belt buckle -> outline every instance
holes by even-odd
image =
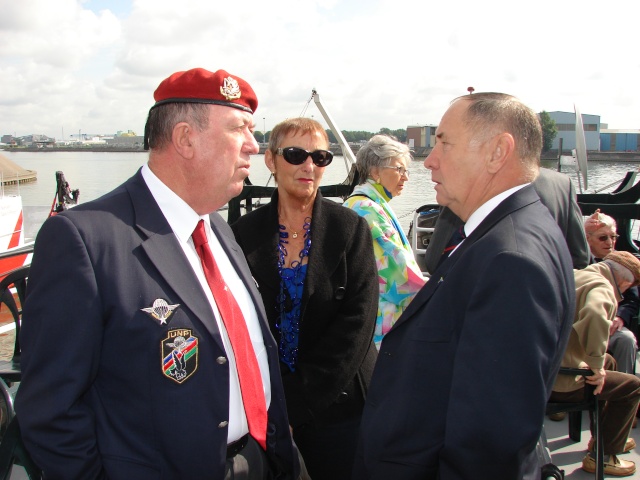
[[[226,459],[231,458],[237,455],[240,451],[244,449],[247,444],[249,435],[245,434],[244,436],[237,440],[227,445],[227,450]]]

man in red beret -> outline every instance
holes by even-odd
[[[226,222],[215,211],[241,192],[244,179],[249,175],[250,155],[258,153],[253,117],[258,101],[249,83],[223,70],[212,72],[198,68],[171,75],[157,87],[145,130],[145,144],[150,150],[148,162],[129,180],[101,198],[55,216],[43,224],[36,241],[21,339],[23,378],[15,404],[25,444],[47,479],[156,479],[297,478],[300,466],[291,438],[279,371],[277,347],[269,331],[262,302],[245,260]]]

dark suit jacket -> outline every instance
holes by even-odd
[[[545,409],[571,328],[575,306],[574,280],[569,252],[557,226],[531,186],[527,186],[501,202],[431,277],[383,340],[363,415],[359,451],[355,468],[354,479],[451,480],[520,479],[539,470],[535,450],[542,428]]]
[[[542,202],[549,210],[559,227],[567,243],[575,270],[585,268],[590,262],[590,253],[584,230],[582,214],[578,205],[573,184],[567,175],[541,167],[539,177],[532,183]],[[431,273],[435,271],[443,251],[453,233],[463,222],[448,208],[444,207],[438,219],[428,247],[425,254],[425,260],[426,270]]]
[[[292,374],[286,365],[281,366],[289,416],[292,426],[297,427],[312,421],[320,423],[341,420],[361,413],[377,353],[373,340],[378,301],[378,278],[373,251],[373,242],[366,221],[351,210],[322,197],[319,191],[312,212],[311,235],[312,240],[302,301],[297,370]],[[279,235],[278,224],[278,194],[276,190],[270,203],[240,218],[232,227],[237,240],[244,252],[263,299],[273,335],[279,341],[277,302],[280,285],[276,254]]]
[[[23,378],[15,404],[26,446],[49,479],[144,479],[177,478],[202,479],[223,478],[226,458],[229,368],[217,326],[205,294],[172,231],[139,173],[103,198],[76,207],[46,221],[37,236],[21,333]],[[253,298],[270,361],[272,397],[269,410],[267,453],[289,473],[281,478],[297,477],[297,454],[292,445],[278,364],[277,347],[268,327],[262,304],[243,256],[226,222],[217,214],[211,214],[211,226]],[[187,363],[189,376],[180,383],[165,374],[163,367],[172,349],[166,347],[178,334],[197,339],[197,345]],[[165,299],[169,305],[179,305],[164,325],[142,310],[158,299]]]

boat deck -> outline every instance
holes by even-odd
[[[589,429],[588,413],[583,412],[581,442],[573,442],[568,435],[568,417],[559,422],[552,421],[545,417],[545,430],[553,463],[565,472],[565,480],[584,480],[593,479],[596,475],[582,471],[581,464],[587,450],[587,444],[591,436]],[[10,358],[13,349],[14,335],[14,330],[4,325],[0,325],[0,359]],[[640,447],[622,456],[620,457],[626,460],[634,461],[638,467],[638,472],[635,476],[626,478],[640,478]],[[10,480],[23,480],[27,477],[22,467],[15,467]],[[640,446],[640,423],[638,427],[631,430],[630,435],[636,442]],[[637,361],[636,371],[640,372],[640,361]]]
[[[581,468],[582,460],[586,454],[587,450],[587,444],[591,436],[589,429],[588,413],[583,412],[581,441],[577,443],[570,439],[568,435],[568,417],[559,422],[549,420],[545,418],[545,430],[548,442],[548,446],[551,452],[553,463],[565,472],[565,479],[578,480],[591,480],[595,478],[595,474],[586,472]],[[620,455],[621,459],[635,462],[639,471],[633,476],[625,478],[640,478],[640,452],[637,448],[626,454]],[[640,423],[637,427],[631,430],[630,436],[640,445]],[[606,474],[604,478],[615,478],[607,475]]]

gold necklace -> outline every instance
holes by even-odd
[[[288,224],[281,220],[280,223],[285,226],[286,229],[291,232],[291,236],[293,239],[297,239],[298,237],[298,231],[293,230]],[[310,221],[310,218],[309,219]]]
[[[298,236],[298,232],[290,228],[287,224],[283,222],[283,223],[287,229],[287,230],[291,232],[291,235],[293,239],[296,239]]]

